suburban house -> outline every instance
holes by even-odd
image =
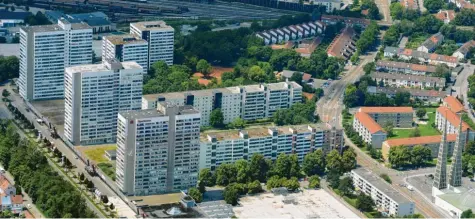
[[[449,109],[453,112],[459,115],[465,112],[465,108],[463,105],[456,97],[452,96],[447,96],[443,101],[443,106],[447,107]]]
[[[372,118],[367,114],[363,112],[357,112],[354,117],[353,124],[353,128],[366,143],[371,145],[374,148],[381,148],[382,143],[387,139],[387,134],[378,123],[375,122],[373,118]]]
[[[417,3],[417,0],[401,0],[401,4],[404,8],[418,11],[419,9],[419,7]]]
[[[381,60],[376,62],[376,70],[378,71],[399,72],[409,74],[421,75],[425,75],[427,73],[435,73],[436,71],[436,67],[431,65],[424,65],[401,62],[387,61],[381,61]]]
[[[344,60],[348,60],[353,54],[356,50],[356,34],[355,30],[351,27],[347,25],[338,36],[336,36],[328,47],[327,52],[328,56],[335,57],[343,58]]]
[[[330,24],[331,25],[341,22],[347,25],[348,26],[353,26],[357,25],[358,26],[365,27],[369,25],[370,24],[370,20],[369,19],[357,18],[349,17],[345,17],[333,15],[322,15],[321,17],[321,21],[326,24]]]
[[[440,32],[433,35],[424,41],[417,49],[417,51],[425,52],[428,53],[432,53],[436,48],[438,46],[443,42],[444,38],[444,37]]]
[[[22,195],[12,195],[14,196],[9,196],[11,199],[11,209],[12,213],[17,214],[18,214],[22,213],[24,205],[23,203],[23,199]]]
[[[387,163],[389,156],[389,152],[392,147],[399,147],[399,146],[412,148],[413,147],[419,145],[430,148],[431,150],[431,154],[434,158],[438,156],[439,148],[441,141],[442,137],[440,134],[435,136],[426,136],[406,138],[395,139],[391,139],[383,142],[381,152],[384,159]],[[448,156],[452,156],[454,146],[456,139],[456,134],[447,134],[448,152]]]
[[[381,81],[384,82],[384,86],[405,87],[417,87],[422,89],[427,88],[441,88],[445,87],[446,79],[444,78],[435,77],[420,75],[413,75],[396,73],[373,72],[370,77],[378,83]]]
[[[0,175],[0,196],[5,196],[12,195],[16,194],[16,188],[12,185],[10,183],[6,178],[4,175]]]
[[[315,36],[315,35],[320,34],[325,30],[325,24],[319,21],[312,21],[310,22],[288,26],[275,29],[268,30],[256,33],[256,36],[264,40],[265,45],[269,45],[274,44],[281,43],[289,41],[298,40]]]
[[[455,57],[460,60],[463,59],[467,58],[467,56],[472,48],[475,47],[475,40],[471,40],[465,43],[451,55],[454,57]],[[475,56],[475,54],[470,54],[473,56]]]
[[[447,24],[454,20],[456,15],[454,10],[441,10],[434,16],[438,19],[442,21],[446,24]]]
[[[387,57],[398,57],[399,59],[406,60],[416,59],[420,61],[421,62],[427,63],[432,65],[445,64],[449,66],[450,67],[455,67],[458,65],[458,61],[456,57],[449,56],[436,54],[434,53],[428,53],[420,51],[410,49],[406,49],[394,47],[386,47],[384,50],[384,56]]]
[[[307,40],[303,40],[298,44],[298,48],[295,49],[295,51],[301,55],[303,57],[310,58],[311,55],[320,44],[322,40],[322,38],[320,37],[315,37],[315,39]]]
[[[412,107],[360,107],[358,112],[362,112],[367,114],[376,122],[380,125],[383,126],[389,122],[393,124],[394,127],[407,128],[411,128],[413,123],[413,117],[414,111]]]
[[[459,127],[461,121],[461,117],[447,107],[445,106],[441,106],[436,110],[436,115],[435,122],[438,130],[442,132],[444,129],[445,122],[447,121],[447,133],[450,134],[454,134],[458,133]],[[462,132],[463,132],[465,136],[465,140],[474,140],[475,136],[475,133],[470,127],[467,123],[462,121]]]
[[[388,87],[384,87],[368,86],[367,88],[367,92],[371,94],[386,94],[387,97],[395,97],[396,93],[399,92],[409,92],[411,96],[411,99],[414,100],[418,99],[429,103],[438,103],[444,99],[447,95],[446,91],[429,90],[421,89],[402,88]]]
[[[311,75],[310,74],[296,71],[286,70],[281,71],[283,72],[278,72],[276,76],[278,76],[281,80],[285,80],[289,79],[295,74],[302,74],[302,82],[306,83],[310,81],[311,77]]]

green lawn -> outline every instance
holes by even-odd
[[[429,107],[425,108],[427,112],[427,117],[428,117],[426,125],[419,124],[418,126],[421,136],[427,136],[440,135],[440,133],[436,128],[432,127],[431,123],[432,124],[435,124],[435,117],[436,113],[435,113],[437,108],[432,107]],[[394,128],[393,131],[393,136],[388,139],[407,138],[408,138],[412,132],[415,128],[410,129],[404,128],[405,129],[399,128]]]
[[[427,34],[420,34],[422,35],[414,36],[409,37],[409,40],[407,44],[406,43],[406,48],[409,49],[416,49],[430,36]]]
[[[115,166],[113,164],[109,163],[100,163],[96,165],[109,177],[114,181],[115,181]]]

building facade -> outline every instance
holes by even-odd
[[[173,65],[174,35],[174,28],[168,25],[163,21],[147,21],[145,22],[130,23],[130,33],[148,42],[148,62],[147,71],[156,61],[165,61],[169,65]]]
[[[388,140],[383,143],[381,152],[384,159],[387,163],[389,160],[389,152],[392,147],[399,147],[397,146],[407,147],[411,148],[418,145],[431,149],[432,157],[436,158],[438,156],[440,143],[441,143],[442,135],[437,135],[435,136],[426,136],[406,138]],[[452,154],[456,138],[456,134],[447,134],[448,153],[449,157]]]
[[[200,169],[207,168],[214,170],[221,164],[226,163],[232,163],[240,159],[249,160],[255,153],[262,154],[264,157],[275,160],[280,153],[290,154],[297,154],[300,162],[302,162],[305,155],[310,152],[321,149],[326,153],[333,149],[339,148],[344,145],[343,130],[332,127],[329,124],[318,124],[280,127],[264,128],[254,128],[242,130],[235,130],[224,132],[212,132],[206,133],[201,135],[200,158]]]
[[[434,73],[436,72],[436,68],[435,66],[427,65],[423,65],[408,63],[403,62],[385,61],[377,61],[376,64],[376,70],[378,71],[399,72],[407,74],[424,75],[428,73]]]
[[[147,72],[148,64],[148,45],[147,41],[132,35],[112,35],[108,36],[104,36],[102,44],[102,60],[116,59],[121,62],[133,61],[140,65],[144,70],[144,74],[148,73]]]
[[[198,174],[200,144],[199,140],[200,134],[200,112],[190,106],[180,106],[171,103],[160,102],[157,109],[139,110],[118,113],[118,121],[116,179],[116,183],[123,193],[127,195],[148,195],[179,191],[196,186]]]
[[[317,21],[310,22],[283,27],[275,29],[268,30],[256,33],[256,37],[258,37],[264,40],[265,45],[268,45],[285,42],[301,40],[302,39],[316,36],[317,34],[321,34],[325,30],[325,26],[321,21]]]
[[[411,128],[413,125],[413,117],[414,111],[412,107],[359,107],[359,111],[367,114],[377,123],[381,126],[385,125],[389,122],[393,124],[394,127],[407,128]]]
[[[402,88],[388,87],[384,87],[368,86],[367,88],[367,92],[371,94],[386,94],[386,96],[390,98],[394,98],[398,92],[409,92],[412,100],[421,100],[425,102],[437,104],[441,102],[447,95],[447,91],[428,90],[420,89]]]
[[[375,122],[373,118],[371,118],[368,114],[361,112],[357,112],[354,117],[353,124],[353,128],[366,143],[371,145],[374,148],[381,148],[382,143],[387,139],[387,134],[378,123]]]
[[[457,134],[459,130],[459,124],[461,119],[460,116],[448,108],[444,106],[442,106],[437,109],[436,114],[435,123],[437,127],[438,130],[441,131],[444,129],[445,121],[447,121],[447,134]],[[475,138],[475,133],[466,122],[462,122],[462,128],[463,130],[462,134],[465,135],[465,141],[474,140]]]
[[[224,88],[182,92],[145,95],[142,99],[142,109],[152,109],[156,107],[158,102],[163,101],[172,102],[181,105],[191,105],[201,112],[202,118],[201,120],[202,126],[208,126],[211,113],[214,109],[221,109],[224,117],[223,123],[228,124],[237,118],[241,118],[245,120],[253,120],[273,117],[271,116],[279,109],[285,109],[289,108],[294,104],[302,101],[302,88],[299,84],[292,82],[283,82],[268,84],[251,85],[239,87],[232,87]]]
[[[446,80],[445,78],[435,77],[420,75],[413,75],[397,73],[372,72],[370,77],[378,83],[381,81],[383,82],[385,86],[402,87],[410,87],[423,89],[426,88],[441,88],[445,87]]]
[[[401,217],[414,214],[415,206],[414,202],[410,201],[394,189],[391,185],[386,182],[380,177],[365,168],[358,168],[351,171],[351,175],[354,185],[355,189],[359,190],[372,198],[377,206],[389,215],[395,217]]]
[[[64,98],[64,68],[70,66],[75,65],[88,64],[92,63],[92,30],[86,23],[78,23],[72,24],[64,20],[59,20],[58,24],[52,25],[21,27],[20,32],[20,70],[18,83],[20,95],[26,100],[36,100]]]
[[[123,111],[136,110],[141,109],[141,102],[143,79],[143,68],[135,62],[124,62],[110,61],[102,64],[71,66],[65,69],[65,118],[64,133],[66,138],[74,145],[83,145],[107,143],[112,143],[116,141],[117,127],[117,113]]]

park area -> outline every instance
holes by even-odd
[[[427,107],[423,109],[425,109],[427,114],[426,115],[424,119],[420,119],[420,122],[418,123],[416,128],[394,128],[393,131],[393,135],[387,139],[391,139],[406,138],[413,137],[416,131],[417,128],[420,137],[421,136],[429,136],[440,135],[440,133],[435,126],[431,124],[435,124],[436,110],[438,108],[432,107]]]
[[[115,162],[110,160],[106,157],[106,151],[111,151],[116,150],[117,146],[115,145],[96,145],[94,146],[79,146],[75,147],[80,153],[82,157],[84,157],[89,160],[93,163],[97,165],[108,177],[115,181]]]

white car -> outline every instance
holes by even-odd
[[[31,207],[31,204],[27,204],[27,208],[30,209],[31,209],[32,205]]]

